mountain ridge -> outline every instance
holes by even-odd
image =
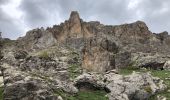
[[[19,100],[62,100],[62,98],[65,100],[84,90],[91,91],[105,91],[109,100],[147,100],[158,92],[168,89],[161,79],[153,77],[149,72],[144,73],[136,72],[128,76],[120,75],[119,69],[144,69],[163,70],[167,71],[170,70],[170,36],[166,31],[158,34],[152,33],[144,22],[140,21],[137,21],[133,23],[120,25],[104,25],[96,21],[86,22],[81,19],[77,11],[72,11],[69,19],[59,25],[55,25],[46,29],[42,28],[39,28],[28,31],[25,36],[13,41],[6,39],[0,38],[1,50],[0,54],[1,62],[0,66],[4,84],[4,98],[10,100],[16,99]]]

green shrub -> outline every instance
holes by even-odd
[[[45,59],[49,59],[50,57],[47,51],[44,51],[40,53],[39,56],[41,58]]]

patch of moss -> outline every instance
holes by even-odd
[[[119,69],[119,74],[124,75],[129,75],[135,70],[124,69],[126,68],[122,69]]]
[[[152,90],[150,86],[145,86],[144,89],[146,92],[151,93],[152,93]]]
[[[3,87],[0,87],[0,100],[3,100]]]

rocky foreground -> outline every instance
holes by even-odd
[[[96,21],[86,22],[81,19],[75,10],[71,14],[69,19],[59,25],[55,25],[46,29],[42,28],[34,29],[25,33],[27,35],[16,40],[11,40],[0,37],[0,60],[1,58],[0,67],[1,71],[0,75],[2,76],[0,80],[2,82],[1,87],[3,87],[3,99],[6,100],[87,100],[88,97],[76,97],[81,93],[102,91],[103,95],[103,99],[96,99],[100,100],[150,100],[150,98],[164,91],[168,90],[169,86],[161,79],[157,77],[153,77],[151,73],[146,71],[144,72],[134,72],[129,75],[121,75],[118,70],[125,69],[135,69],[158,70],[163,70],[170,71],[170,37],[167,32],[155,33],[150,32],[148,28],[144,22],[140,21],[133,23],[114,26],[108,25],[104,25]],[[157,100],[164,100],[167,98],[158,96]]]

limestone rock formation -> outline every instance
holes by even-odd
[[[88,71],[92,71],[103,72],[119,67],[124,67],[128,66],[129,63],[131,63],[131,58],[128,56],[128,59],[120,59],[125,57],[125,55],[120,56],[124,52],[126,52],[133,53],[141,52],[146,53],[154,53],[155,55],[155,52],[165,53],[169,51],[168,46],[167,42],[166,41],[164,45],[162,45],[163,41],[168,40],[168,38],[166,39],[161,39],[166,36],[159,35],[156,35],[150,32],[148,28],[144,22],[140,21],[130,24],[126,24],[118,26],[108,26],[103,25],[98,22],[86,22],[82,20],[79,16],[78,12],[74,11],[73,11],[70,16],[69,20],[67,20],[63,23],[59,25],[55,25],[51,28],[47,28],[45,31],[43,28],[39,29],[35,29],[31,31],[27,32],[26,36],[17,40],[21,48],[30,51],[28,50],[34,51],[55,45],[65,45],[69,47],[74,48],[78,50],[82,53],[82,67],[86,69]],[[164,46],[160,48],[166,48],[163,50],[157,47],[162,46]],[[160,33],[166,35],[166,31],[165,33]]]
[[[59,25],[55,25],[46,29],[42,28],[39,28],[28,31],[25,36],[15,40],[5,39],[0,37],[0,51],[1,65],[0,69],[2,72],[4,83],[4,100],[67,100],[70,95],[76,95],[83,88],[87,89],[89,87],[94,89],[106,91],[109,98],[109,100],[146,100],[151,96],[167,88],[161,79],[153,77],[148,73],[133,73],[132,75],[124,76],[117,73],[112,73],[120,69],[134,66],[138,68],[144,67],[150,69],[161,70],[165,70],[169,69],[170,54],[169,56],[170,48],[170,36],[167,32],[157,33],[152,33],[144,22],[140,21],[137,21],[133,23],[113,26],[111,25],[104,25],[97,21],[86,22],[81,19],[77,11],[72,11],[69,19]]]

